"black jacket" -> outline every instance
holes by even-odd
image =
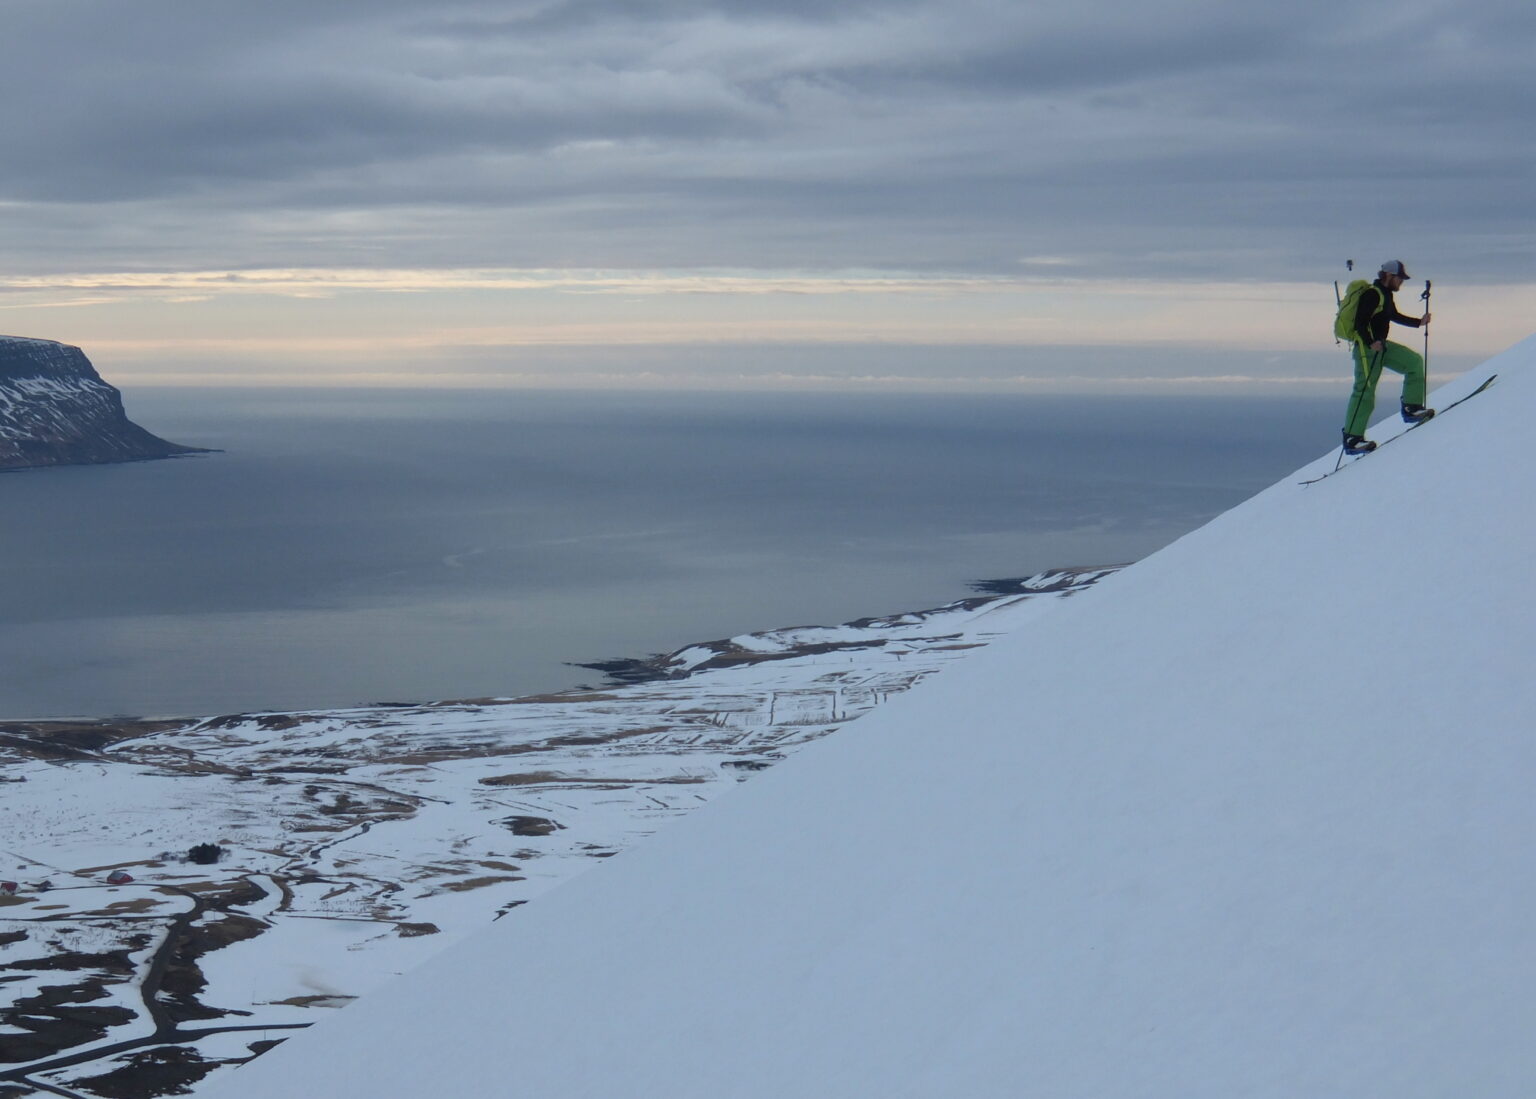
[[[1393,292],[1388,290],[1378,278],[1358,299],[1354,328],[1362,343],[1367,346],[1379,340],[1385,340],[1390,324],[1394,322],[1416,328],[1421,325],[1421,319],[1403,315],[1396,310]]]

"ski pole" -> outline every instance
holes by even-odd
[[[1355,394],[1350,403],[1347,414],[1346,432],[1348,422],[1353,420],[1359,406],[1359,402],[1365,391],[1369,391],[1373,393],[1378,382],[1382,363],[1385,353],[1385,345],[1371,358],[1369,367],[1365,366],[1369,349],[1362,343],[1357,345],[1360,362],[1360,369],[1365,370],[1365,388],[1359,393]],[[1342,445],[1334,468],[1336,472],[1342,465],[1342,461],[1345,454]],[[1355,352],[1352,348],[1352,359]]]
[[[1429,326],[1424,324],[1424,349],[1423,354],[1426,395],[1428,390],[1429,376],[1428,372],[1429,358]],[[1430,312],[1430,303],[1432,284],[1431,280],[1425,279],[1425,288],[1421,295],[1421,300],[1424,304],[1424,312],[1427,317]]]

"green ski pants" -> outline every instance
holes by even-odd
[[[1404,404],[1424,405],[1426,397],[1425,359],[1417,352],[1396,342],[1385,342],[1381,352],[1373,352],[1356,340],[1352,347],[1354,370],[1354,385],[1346,416],[1344,431],[1347,435],[1364,436],[1374,409],[1376,388],[1382,369],[1388,369],[1403,375],[1402,400]]]

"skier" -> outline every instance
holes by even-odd
[[[1409,276],[1401,260],[1391,260],[1382,264],[1377,279],[1358,295],[1353,323],[1352,352],[1354,367],[1354,385],[1343,431],[1343,450],[1348,455],[1364,454],[1376,448],[1376,444],[1363,437],[1375,405],[1375,390],[1383,367],[1403,375],[1401,414],[1405,422],[1416,423],[1432,417],[1435,411],[1424,406],[1426,387],[1424,359],[1419,353],[1401,344],[1386,341],[1385,337],[1392,322],[1416,328],[1428,325],[1431,318],[1428,312],[1421,318],[1407,317],[1396,310],[1393,296]]]

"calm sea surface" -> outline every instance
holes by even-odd
[[[0,477],[0,717],[206,714],[534,693],[598,679],[570,663],[653,653],[732,634],[930,607],[966,596],[970,580],[1020,576],[1051,567],[1125,562],[1148,554],[1320,454],[1334,441],[1337,400],[1186,398],[145,389],[126,394],[130,417],[176,442],[223,448],[224,454],[137,464],[30,471]]]

